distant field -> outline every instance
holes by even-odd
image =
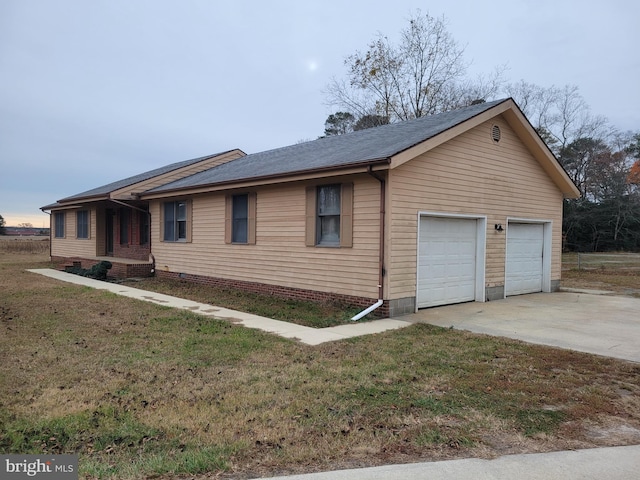
[[[50,236],[46,235],[21,236],[13,235],[0,235],[0,241],[6,240],[7,241],[24,241],[41,240],[48,241]]]
[[[50,244],[49,237],[44,236],[22,237],[0,235],[0,253],[27,253],[31,254],[44,253],[48,253]]]

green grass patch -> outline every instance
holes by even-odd
[[[181,280],[150,278],[137,281],[128,281],[124,283],[133,287],[180,297],[199,302],[249,313],[265,317],[299,324],[315,328],[323,328],[348,323],[353,316],[359,313],[360,309],[348,306],[339,302],[314,302],[280,298],[276,296],[253,293],[227,288],[218,288]],[[366,318],[375,318],[375,315],[370,315]]]
[[[525,436],[532,436],[540,433],[549,434],[555,433],[566,419],[566,415],[562,412],[542,409],[521,409],[514,412],[515,421],[518,429],[523,432]]]
[[[130,459],[112,455],[101,458],[95,456],[81,462],[80,472],[84,477],[106,479],[139,478],[150,478],[166,475],[196,475],[214,471],[221,472],[228,470],[229,466],[228,458],[234,453],[234,448],[223,448],[215,446],[200,446],[189,444],[188,445],[168,446],[160,451],[142,455]]]
[[[91,411],[86,411],[59,417],[36,420],[13,418],[5,412],[0,417],[0,453],[44,454],[57,454],[77,453],[82,458],[80,469],[83,474],[96,478],[137,478],[143,476],[174,474],[197,474],[213,471],[225,471],[228,467],[228,457],[236,450],[236,446],[199,445],[193,442],[182,443],[179,439],[180,431],[167,431],[142,424],[131,412],[124,412],[113,407],[106,407]]]
[[[432,428],[428,428],[423,431],[416,436],[415,443],[419,446],[428,446],[440,444],[447,442],[447,437],[442,434],[439,429]]]
[[[434,415],[448,415],[453,413],[457,410],[448,404],[450,403],[437,398],[431,397],[423,397],[421,398],[417,398],[412,404],[417,408],[429,412]]]
[[[2,433],[0,437],[0,449],[4,452],[10,452],[32,454],[45,452],[55,454],[92,451],[102,452],[108,449],[114,450],[119,448],[142,445],[145,440],[158,438],[162,433],[135,420],[132,414],[120,411],[110,406],[91,411],[86,411],[58,417],[39,419],[16,418],[12,420],[5,413],[2,423]]]

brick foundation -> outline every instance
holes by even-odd
[[[118,262],[108,259],[112,264],[112,268],[108,271],[108,277],[120,278],[143,277],[149,277],[153,276],[153,265],[149,263],[137,263],[134,258],[130,263]],[[84,269],[89,269],[101,261],[101,259],[90,259],[78,257],[66,257],[52,256],[51,261],[57,269],[63,270],[68,266],[78,266]]]
[[[145,261],[149,258],[150,252],[150,247],[147,245],[141,245],[129,244],[127,245],[115,244],[113,248],[113,257],[120,257],[135,260],[141,260]]]
[[[157,270],[155,275],[160,278],[189,281],[214,287],[231,288],[253,293],[276,296],[282,298],[288,299],[309,301],[321,303],[332,302],[337,302],[363,309],[363,310],[377,301],[376,299],[302,289],[252,282],[180,273]],[[380,317],[387,317],[389,314],[389,302],[385,300],[383,304],[371,314]]]

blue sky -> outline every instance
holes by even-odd
[[[506,78],[546,86],[577,85],[594,113],[606,116],[617,129],[640,131],[640,56],[639,3],[629,1],[497,0],[489,2],[451,0],[424,2],[405,0],[298,1],[134,0],[4,0],[0,1],[0,210],[9,225],[27,221],[41,227],[49,218],[38,207],[70,195],[173,162],[236,148],[252,153],[322,136],[325,118],[336,109],[325,105],[322,90],[333,77],[345,77],[344,57],[366,47],[379,31],[395,39],[417,8],[434,16],[446,16],[449,31],[465,51],[471,74],[490,73],[497,65],[507,65]]]

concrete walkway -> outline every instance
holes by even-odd
[[[281,321],[117,284],[87,278],[51,269],[36,269],[28,271],[63,281],[109,291],[116,294],[234,322],[249,328],[257,329],[313,345],[402,328],[415,323],[426,323],[496,336],[500,336],[606,356],[640,362],[640,299],[579,292],[581,291],[531,294],[511,297],[503,300],[481,303],[475,302],[424,309],[400,319],[385,319],[368,322],[354,322],[350,324],[318,329]]]
[[[118,295],[189,311],[218,319],[227,320],[250,328],[257,329],[291,339],[296,339],[303,343],[310,345],[318,345],[322,343],[397,329],[412,325],[409,321],[390,319],[386,319],[367,322],[355,322],[351,324],[319,329],[272,319],[166,295],[108,282],[88,278],[52,269],[31,269],[30,272],[46,276],[54,279],[102,290],[106,290]]]
[[[272,477],[271,480],[393,480],[397,479],[408,480],[551,480],[637,480],[640,476],[640,445],[534,454],[508,455],[491,460],[475,459],[468,459],[396,465],[359,469],[334,471],[311,474],[279,477]]]

